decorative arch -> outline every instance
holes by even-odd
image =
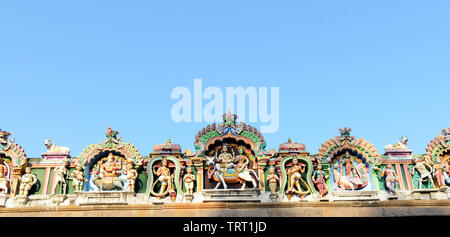
[[[121,137],[117,138],[118,131],[113,131],[109,127],[106,136],[106,140],[103,144],[101,141],[97,144],[92,144],[86,147],[80,155],[77,160],[78,164],[84,167],[88,164],[94,159],[101,153],[107,152],[107,153],[111,152],[120,154],[124,156],[126,160],[132,160],[135,165],[139,166],[143,164],[143,159],[138,151],[136,147],[128,142],[123,144]]]
[[[194,144],[196,151],[196,157],[204,156],[210,145],[215,143],[218,139],[219,140],[227,138],[233,138],[239,141],[243,141],[246,143],[248,143],[256,155],[265,156],[263,152],[266,146],[265,140],[261,133],[255,128],[242,122],[236,124],[237,115],[233,114],[232,115],[230,111],[223,115],[223,123],[218,125],[215,123],[211,124],[199,131],[195,138]]]
[[[440,134],[428,143],[426,150],[425,160],[427,163],[432,164],[440,163],[444,162],[444,158],[446,160],[443,156],[450,153],[450,127],[446,129],[445,128],[441,130],[441,134]]]
[[[157,194],[152,190],[153,188],[153,184],[156,179],[152,176],[156,175],[152,173],[152,168],[155,162],[160,161],[165,158],[166,159],[173,162],[175,165],[174,177],[174,181],[175,187],[177,194],[183,194],[180,183],[180,177],[181,165],[179,161],[176,157],[170,156],[160,156],[152,159],[148,164],[147,169],[149,173],[148,178],[147,186],[147,190],[146,192],[150,197],[150,195],[157,196]]]
[[[373,144],[366,140],[362,138],[355,139],[353,136],[350,136],[351,129],[346,127],[343,129],[339,129],[341,135],[324,142],[320,148],[318,153],[316,157],[317,160],[323,163],[330,163],[337,156],[346,150],[349,150],[356,154],[360,155],[363,158],[372,166],[380,164],[382,160],[381,156],[377,151]]]
[[[311,177],[312,179],[313,166],[312,162],[308,159],[304,157],[298,156],[295,157],[296,158],[301,162],[306,164],[307,165],[306,169],[307,167],[305,178],[306,176],[306,182],[309,187],[311,194],[314,194],[316,191],[312,182]],[[286,190],[286,186],[288,182],[288,177],[285,166],[286,166],[286,163],[294,159],[294,157],[293,157],[289,157],[282,160],[281,164],[282,180],[282,184],[280,189],[280,193],[283,194]]]

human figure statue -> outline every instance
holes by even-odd
[[[25,170],[25,174],[18,178],[21,182],[20,187],[19,186],[20,191],[19,196],[28,196],[28,193],[29,191],[32,187],[38,181],[36,176],[35,175],[31,173],[31,167],[27,167]]]
[[[412,163],[414,166],[411,171],[413,177],[415,173],[415,170],[417,170],[420,175],[419,188],[420,190],[422,187],[422,183],[426,181],[430,181],[432,185],[433,188],[434,186],[434,182],[432,176],[432,172],[433,168],[423,160],[419,161],[419,159],[418,158],[414,158],[413,160],[412,158]]]
[[[330,175],[330,168],[328,168],[328,174],[325,174],[324,170],[323,172],[323,167],[321,163],[318,163],[317,167],[313,174],[312,179],[313,183],[315,183],[321,197],[323,197],[327,194],[328,190],[328,185],[327,187],[326,181],[329,177]]]
[[[228,145],[224,144],[222,148],[222,153],[218,156],[217,161],[219,163],[220,163],[222,168],[229,169],[234,169],[234,162],[236,161],[236,157],[232,154],[228,152]]]
[[[67,184],[66,181],[66,177],[68,173],[67,164],[68,166],[68,161],[66,160],[64,160],[61,165],[55,168],[55,174],[56,180],[55,178],[56,184],[53,188],[52,193],[55,194],[56,194],[56,190],[58,186],[60,186],[60,190],[59,193],[62,194],[66,194],[66,188]]]
[[[77,165],[75,170],[72,173],[73,186],[75,186],[76,191],[81,191],[83,190],[83,186],[84,182],[88,182],[88,180],[84,177],[84,173],[82,170],[82,169],[81,165]]]
[[[194,174],[192,172],[192,168],[190,165],[186,170],[187,172],[183,178],[184,184],[186,188],[187,193],[189,194],[193,194],[194,190],[194,184],[196,179]]]
[[[136,170],[133,169],[133,161],[131,160],[127,160],[126,171],[125,169],[124,174],[126,174],[127,179],[128,183],[127,188],[129,191],[134,191],[135,189],[135,182],[137,178],[138,175]]]
[[[437,183],[440,188],[445,187],[446,187],[445,180],[445,176],[444,174],[445,170],[441,164],[436,164],[434,167],[434,176],[436,177]]]
[[[301,163],[299,163],[297,158],[295,156],[292,161],[293,165],[287,170],[288,178],[290,181],[288,189],[288,192],[295,193],[299,194],[301,198],[303,198],[305,194],[309,193],[309,190],[304,192],[302,191],[300,182],[304,183],[307,187],[308,187],[305,181],[302,179],[301,174],[305,172],[306,166],[305,164]]]
[[[392,168],[392,164],[390,163],[388,163],[383,171],[378,167],[374,167],[372,168],[379,171],[379,172],[380,177],[383,178],[384,177],[386,187],[390,195],[397,195],[397,191],[395,189],[395,185],[397,181],[398,183],[398,177],[397,175]]]
[[[277,174],[275,172],[275,167],[271,166],[269,169],[269,175],[267,177],[267,182],[269,183],[269,187],[272,194],[276,194],[278,185],[279,178]]]
[[[168,166],[168,162],[166,158],[163,158],[161,162],[161,167],[159,167],[155,172],[155,166],[153,166],[153,173],[157,176],[159,176],[157,180],[154,183],[152,188],[152,190],[154,186],[158,181],[162,184],[161,185],[158,195],[157,193],[158,199],[160,199],[169,192],[174,192],[173,185],[173,173],[171,176],[170,169],[166,166]]]
[[[356,171],[352,161],[352,157],[350,156],[348,152],[346,152],[344,160],[345,160],[345,176],[347,180],[351,182],[354,186],[362,185],[363,184]],[[361,163],[358,165],[359,166]]]
[[[4,161],[3,158],[0,157],[0,187],[1,193],[7,194],[10,184],[10,180],[7,178],[8,170],[7,166],[5,165],[3,161]]]

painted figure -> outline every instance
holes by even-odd
[[[275,167],[271,166],[269,169],[269,175],[267,177],[267,182],[269,183],[269,187],[272,194],[276,194],[278,185],[279,178],[276,174],[275,171]]]
[[[137,178],[138,175],[136,170],[133,169],[133,161],[131,160],[127,160],[126,171],[125,169],[124,173],[126,176],[128,182],[127,189],[127,190],[132,191],[136,190],[135,189],[135,182]]]
[[[55,168],[55,175],[56,179],[55,180],[56,184],[53,188],[52,193],[55,194],[56,192],[57,187],[60,186],[60,190],[59,193],[62,194],[66,194],[66,188],[67,184],[66,181],[66,177],[68,173],[67,164],[68,166],[68,161],[66,160],[64,160],[61,165]]]
[[[0,187],[1,193],[7,194],[10,186],[10,181],[7,177],[8,171],[8,167],[4,164],[3,160],[4,159],[0,157]]]
[[[239,152],[240,154],[237,156],[228,152],[228,145],[224,144],[222,148],[222,153],[217,157],[217,150],[214,157],[206,157],[207,161],[208,171],[208,178],[213,180],[217,182],[216,189],[222,184],[225,190],[227,187],[227,183],[242,183],[241,189],[244,189],[246,185],[246,181],[252,182],[254,188],[258,187],[257,186],[256,180],[262,184],[254,170],[248,168],[248,159],[243,153],[242,146]],[[235,166],[234,162],[238,162],[239,163]],[[253,174],[255,178],[250,175]]]
[[[186,188],[187,193],[189,194],[193,194],[194,190],[194,184],[196,179],[194,174],[192,172],[192,168],[190,165],[186,170],[187,172],[183,178],[184,184]]]
[[[289,183],[288,190],[287,189],[288,194],[295,193],[299,194],[302,199],[306,193],[307,195],[310,191],[308,186],[306,182],[302,179],[301,174],[305,172],[306,168],[306,165],[302,163],[299,163],[297,158],[295,156],[292,161],[293,164],[287,171]],[[301,183],[302,183],[307,187],[307,191],[302,191],[301,187]]]
[[[47,153],[63,153],[67,154],[70,153],[70,149],[67,147],[62,146],[58,146],[54,144],[53,145],[53,140],[52,140],[48,138],[46,139],[44,139],[44,145],[45,145],[47,149]]]
[[[157,182],[161,182],[161,186],[158,194],[157,195],[159,200],[169,192],[173,193],[174,192],[173,181],[173,174],[171,174],[170,169],[166,166],[168,166],[168,162],[166,158],[163,158],[161,162],[161,167],[159,167],[155,172],[155,166],[153,166],[153,173],[157,176],[159,176],[157,180],[153,183],[152,187],[152,191]]]
[[[408,139],[405,135],[405,137],[401,136],[403,137],[400,137],[400,141],[396,142],[397,143],[387,145],[384,147],[386,151],[393,150],[405,150],[407,149],[407,145]]]
[[[106,190],[123,190],[123,186],[122,181],[119,177],[122,172],[122,166],[120,163],[116,162],[114,155],[111,153],[109,153],[107,159],[107,160],[104,164],[100,164],[100,171],[102,175],[102,179],[98,174],[99,171],[94,172],[94,176],[92,180],[93,182],[101,191]]]
[[[32,186],[38,182],[37,177],[33,174],[31,172],[31,168],[26,166],[25,173],[23,176],[19,177],[20,182],[21,180],[20,188],[19,186],[20,191],[19,196],[28,196],[28,193]]]
[[[434,175],[437,181],[438,186],[441,187],[446,187],[445,180],[445,174],[444,176],[445,171],[444,167],[440,164],[436,164],[434,167]]]
[[[83,186],[84,182],[88,182],[88,181],[84,176],[84,172],[82,171],[82,167],[79,165],[77,165],[76,168],[77,169],[73,171],[71,175],[72,175],[73,185],[75,187],[76,191],[81,191],[83,190]]]
[[[330,174],[330,170],[328,167],[328,174],[325,174],[324,170],[323,172],[323,167],[321,163],[320,162],[317,166],[317,168],[314,172],[312,178],[313,183],[315,183],[321,197],[324,197],[328,192],[328,187],[326,183],[326,180],[329,178]]]
[[[419,185],[419,189],[423,188],[422,187],[422,183],[426,181],[430,181],[432,185],[433,188],[434,186],[434,182],[432,176],[432,172],[433,168],[423,160],[419,161],[420,160],[416,157],[417,158],[412,159],[412,164],[414,165],[411,170],[412,176],[414,176],[416,169],[420,175]]]
[[[392,168],[392,164],[388,163],[383,171],[379,168],[378,167],[374,167],[373,169],[378,170],[380,174],[381,179],[382,178],[384,177],[386,187],[390,195],[396,195],[397,193],[395,189],[395,185],[397,181],[398,183],[398,177],[397,175]]]

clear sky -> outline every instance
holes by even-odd
[[[149,155],[154,144],[163,143],[170,137],[173,142],[181,144],[183,150],[193,148],[194,135],[208,123],[176,123],[172,121],[170,111],[175,101],[170,98],[171,91],[178,86],[193,88],[193,78],[202,78],[204,87],[280,87],[280,126],[278,132],[265,135],[268,148],[276,148],[290,137],[294,141],[304,143],[308,151],[315,155],[323,142],[339,134],[338,129],[347,126],[352,128],[352,135],[369,139],[382,154],[384,145],[396,142],[400,136],[409,136],[408,146],[416,153],[424,153],[427,143],[450,124],[450,1],[193,1],[55,1],[34,1],[0,1],[0,75],[1,97],[0,128],[14,133],[12,137],[22,146],[29,157],[39,157],[44,150],[43,138],[52,138],[56,144],[70,147],[72,156],[77,156],[88,145],[105,139],[104,133],[109,125],[119,131],[124,141],[129,141],[137,147],[142,155]]]

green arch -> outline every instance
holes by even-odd
[[[313,166],[310,160],[303,157],[296,157],[299,160],[306,162],[307,165],[306,182],[308,184],[311,191],[311,194],[315,193],[316,191],[314,187],[311,182],[311,178]],[[286,162],[291,160],[295,157],[289,157],[290,158],[285,158],[281,163],[281,167],[283,178],[283,182],[280,191],[281,194],[284,194],[286,185],[288,180],[286,171],[285,166]]]
[[[160,156],[155,158],[150,161],[148,165],[148,169],[149,175],[147,185],[147,190],[146,192],[148,196],[151,196],[151,188],[153,184],[154,179],[153,168],[152,170],[153,164],[157,161],[159,161],[165,158],[175,163],[175,172],[174,181],[176,189],[177,194],[183,194],[183,192],[180,186],[179,181],[181,166],[179,162],[176,158],[172,156],[168,156],[164,157]]]

